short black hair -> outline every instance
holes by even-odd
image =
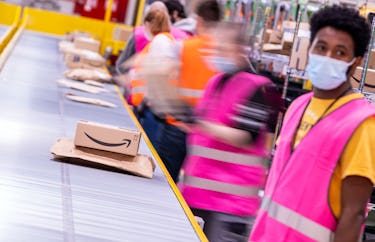
[[[198,3],[196,10],[196,14],[200,17],[206,22],[218,22],[221,20],[222,14],[219,3],[215,0],[204,0]]]
[[[166,6],[168,10],[169,15],[172,16],[174,11],[177,11],[180,18],[186,18],[186,16],[185,12],[184,7],[180,2],[179,0],[166,0],[164,1],[163,1]]]
[[[310,26],[311,31],[310,44],[312,43],[315,38],[318,31],[323,28],[329,27],[346,32],[352,37],[354,44],[354,53],[355,57],[364,56],[368,46],[370,40],[371,34],[371,29],[370,25],[366,19],[359,15],[358,11],[352,8],[345,7],[336,5],[332,5],[321,9],[314,14],[311,19],[310,23],[311,27]]]

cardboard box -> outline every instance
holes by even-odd
[[[281,44],[282,38],[282,32],[280,30],[276,30],[272,29],[270,33],[269,39],[269,43],[274,44]]]
[[[107,151],[123,154],[127,155],[136,156],[138,152],[140,139],[141,135],[140,132],[114,126],[99,124],[86,121],[79,121],[77,124],[75,137],[74,142],[75,145],[78,146],[97,149]]]
[[[88,38],[92,38],[93,36],[92,34],[87,32],[77,30],[75,31],[66,33],[65,38],[67,41],[71,41],[72,42],[77,38],[84,37]]]
[[[93,67],[104,67],[106,63],[106,60],[101,56],[97,53],[90,51],[81,51],[83,52],[68,53],[70,52],[65,53],[64,60],[68,68],[84,68],[86,64]]]
[[[374,87],[370,87],[365,85],[363,90],[367,92],[375,92],[375,70],[373,69],[368,69],[367,71],[365,83],[366,84],[373,86]],[[351,78],[351,83],[354,88],[358,88],[360,83],[355,80],[356,79],[359,81],[360,81],[362,74],[363,68],[358,66],[353,76],[355,79]]]
[[[117,27],[114,28],[113,35],[113,40],[127,42],[130,36],[133,32],[133,30],[132,30],[117,26]]]
[[[89,50],[95,52],[99,52],[100,48],[100,41],[96,40],[92,38],[83,37],[79,37],[74,40],[74,47],[78,49],[82,49]]]
[[[112,78],[112,76],[104,69],[98,68],[94,68],[86,69],[78,68],[76,69],[71,69],[64,72],[64,76],[69,79],[82,81],[91,80],[105,82],[111,82]]]
[[[271,36],[272,30],[270,29],[266,29],[264,33],[264,38],[263,36],[264,40],[264,43],[269,43],[270,39],[270,34]]]
[[[153,177],[153,173],[155,169],[155,164],[152,158],[146,155],[140,154],[136,156],[130,156],[111,152],[88,148],[75,146],[73,139],[67,138],[61,138],[50,148],[55,160],[90,167],[117,172],[130,173],[139,176],[151,179]]]
[[[94,105],[112,108],[118,107],[116,105],[110,102],[106,101],[96,98],[90,98],[82,96],[80,96],[70,93],[66,93],[65,96],[66,98],[71,100],[77,102]]]
[[[293,44],[294,35],[296,26],[296,22],[290,21],[285,21],[283,24],[283,31],[282,44],[283,50],[290,51],[292,50]],[[297,34],[297,37],[304,37],[309,38],[310,36],[310,29],[309,31],[310,25],[306,23],[301,22],[299,26],[299,30]]]
[[[299,70],[303,70],[306,68],[308,57],[308,51],[310,40],[309,38],[303,37],[298,37],[293,45],[292,53],[291,54],[290,67]]]
[[[290,32],[286,32],[283,34],[282,43],[282,49],[287,51],[291,51],[293,46],[293,42],[294,34]]]

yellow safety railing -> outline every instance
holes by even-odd
[[[12,38],[12,37],[16,32],[20,21],[21,7],[16,5],[0,2],[0,24],[3,25],[8,26],[6,32],[1,36],[0,37],[0,54],[1,54],[9,42]]]
[[[116,41],[112,39],[113,32],[116,27],[124,28],[129,30],[133,27],[110,22],[91,18],[69,15],[54,12],[26,7],[24,9],[23,19],[26,24],[25,29],[56,35],[64,35],[68,32],[72,32],[76,30],[84,31],[92,34],[101,41],[102,45],[101,50],[102,54],[107,46],[112,47],[113,53],[117,54],[120,49],[124,48],[126,42]]]
[[[0,24],[9,26],[13,25],[17,23],[20,17],[21,11],[21,7],[19,6],[3,2],[0,2]]]

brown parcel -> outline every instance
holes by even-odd
[[[88,80],[101,81],[106,82],[110,82],[112,77],[107,72],[106,74],[104,70],[102,71],[97,70],[99,69],[74,69],[70,70],[66,70],[64,74],[66,78],[76,80],[81,80],[83,81]]]
[[[272,29],[270,33],[269,39],[269,43],[274,44],[281,44],[282,38],[282,33],[281,31]]]
[[[97,53],[90,51],[80,51],[82,52],[72,53],[66,53],[64,57],[64,60],[68,68],[79,68],[83,67],[94,68],[99,67],[103,68],[106,64],[106,60],[101,56]]]
[[[80,146],[84,147],[91,148],[113,152],[127,155],[136,156],[138,153],[140,139],[141,135],[139,131],[131,130],[114,126],[101,124],[85,121],[79,121],[77,124],[74,142],[76,146]]]
[[[62,79],[58,80],[57,79],[57,83],[62,86],[69,88],[78,90],[94,94],[98,94],[104,92],[108,92],[108,90],[104,88],[90,85],[85,83],[74,81],[70,81]]]
[[[72,42],[77,38],[82,37],[92,38],[94,36],[90,33],[77,30],[73,32],[68,32],[65,36],[65,40]]]
[[[124,171],[143,177],[152,179],[153,175],[153,171],[155,170],[155,164],[152,158],[143,154],[139,154],[134,157],[116,153],[81,147],[75,147],[73,139],[65,138],[61,138],[51,147],[51,152],[54,156],[55,159],[66,161],[71,163],[93,167],[101,168],[118,171]]]
[[[67,93],[66,92],[65,97],[73,101],[77,102],[90,104],[100,106],[113,108],[117,107],[116,105],[110,102],[105,101],[100,99],[95,98],[91,98],[80,96],[71,93]]]
[[[282,43],[283,49],[289,51],[291,50],[293,46],[294,34],[296,26],[296,22],[289,21],[285,21],[283,24],[283,32]],[[310,36],[310,30],[309,32],[310,25],[307,23],[300,23],[298,32],[297,37],[305,37],[309,38]]]
[[[368,69],[367,72],[365,83],[366,84],[372,85],[373,87],[364,86],[364,91],[369,92],[375,92],[375,74],[375,70],[371,69]],[[353,76],[354,77],[358,80],[362,79],[361,78],[363,68],[358,66]],[[359,86],[359,82],[355,81],[352,77],[351,79],[351,82],[353,87],[358,88]]]
[[[74,46],[75,48],[89,50],[95,52],[99,52],[100,48],[100,41],[96,40],[92,38],[83,37],[79,37],[74,40]]]
[[[113,40],[125,42],[128,41],[128,40],[130,36],[133,32],[133,30],[117,26],[114,28],[113,35]]]

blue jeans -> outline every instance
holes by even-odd
[[[173,180],[176,182],[178,181],[178,175],[186,155],[186,134],[175,126],[167,123],[162,123],[156,145],[156,149],[161,159],[165,165]]]
[[[158,135],[159,137],[160,127],[162,123],[162,122],[154,116],[149,107],[145,107],[142,111],[142,113],[138,113],[138,117],[139,121],[147,135],[151,142],[154,147],[155,147],[157,140]]]

